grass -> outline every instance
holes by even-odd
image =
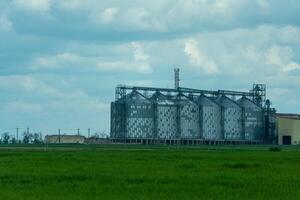
[[[300,193],[300,147],[285,147],[279,152],[269,151],[270,147],[264,146],[256,146],[252,147],[244,146],[201,146],[196,147],[117,145],[50,145],[47,149],[42,145],[29,146],[25,145],[12,147],[0,145],[0,199],[25,199],[53,199],[57,200],[80,199],[205,199],[299,199]]]

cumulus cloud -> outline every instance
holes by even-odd
[[[131,31],[145,31],[149,30],[150,31],[154,31],[163,32],[167,30],[167,27],[158,19],[154,16],[149,13],[149,11],[144,8],[130,8],[129,10],[123,13],[120,19],[120,24],[121,28],[130,30]]]
[[[116,30],[123,32],[142,31],[146,31],[163,32],[167,31],[167,27],[164,23],[162,19],[158,19],[156,16],[152,15],[149,10],[143,7],[131,7],[127,9],[124,9],[116,7],[108,7],[100,11],[98,10],[93,11],[89,17],[93,23],[93,25],[105,24],[107,26],[111,27]]]
[[[300,32],[300,28],[295,26],[293,26],[287,25],[289,26],[285,26],[278,28],[276,32],[277,36],[278,37],[280,42],[288,43],[293,44],[300,44],[300,36],[299,38]]]
[[[245,9],[247,5],[247,1],[243,0],[238,1],[230,0],[206,1],[208,0],[181,0],[174,3],[171,7],[171,9],[167,11],[166,20],[169,27],[173,30],[183,29],[186,30],[199,29],[197,30],[206,29],[210,29],[216,27],[225,27],[231,24],[235,24],[237,20],[236,17],[240,16],[240,10]]]
[[[266,55],[267,63],[268,63],[279,68],[282,72],[289,72],[300,69],[300,65],[292,60],[293,56],[294,58],[294,53],[291,47],[272,46],[271,48],[267,50]]]
[[[13,23],[8,17],[3,15],[2,17],[0,14],[0,33],[1,31],[5,32],[9,32],[13,30]]]
[[[133,48],[133,55],[131,59],[124,60],[108,61],[101,61],[97,63],[98,70],[99,69],[104,70],[123,71],[130,71],[142,73],[150,73],[153,71],[152,70],[149,63],[149,56],[143,51],[142,47],[139,43],[135,42],[132,42],[131,44]]]
[[[51,0],[14,0],[14,3],[16,6],[18,8],[31,11],[38,11],[42,12],[47,11],[50,9],[51,4]]]
[[[205,74],[215,74],[219,72],[218,66],[217,65],[214,60],[210,59],[198,46],[198,43],[194,40],[189,40],[185,42],[185,44],[184,51],[189,58],[189,60],[193,67],[194,67],[199,70]]]
[[[22,94],[25,96],[32,94],[45,96],[43,97],[48,98],[57,98],[64,97],[65,94],[58,89],[46,83],[40,78],[30,75],[15,75],[11,76],[0,76],[0,89],[3,91],[10,91],[12,95],[13,93],[19,99],[18,95]],[[60,87],[64,87],[61,81],[60,82]]]
[[[45,127],[53,131],[59,127],[64,128],[79,128],[90,128],[99,130],[101,122],[105,123],[109,123],[109,103],[101,101],[97,97],[89,95],[84,91],[70,83],[70,80],[57,76],[23,75],[18,76],[0,76],[0,88],[2,92],[8,92],[11,94],[7,96],[1,96],[0,107],[3,112],[1,116],[5,116],[2,120],[3,125],[9,130],[11,124],[13,127],[18,126],[24,127],[28,126],[39,129],[38,131],[44,131],[39,128]],[[14,96],[14,98],[8,98],[8,96]],[[61,124],[61,120],[63,120],[64,124]],[[102,129],[107,130],[106,127]]]
[[[80,10],[84,9],[88,7],[89,8],[91,7],[90,3],[92,2],[90,1],[74,0],[58,0],[60,1],[55,1],[56,4],[59,8],[67,10]]]
[[[36,103],[27,102],[17,101],[11,101],[13,102],[8,102],[4,107],[5,112],[16,114],[16,113],[20,114],[21,113],[25,113],[29,114],[41,112],[42,110],[40,105]]]
[[[27,126],[33,123],[37,126],[44,124],[54,127],[67,124],[71,126],[87,126],[91,124],[109,129],[109,102],[114,98],[113,91],[116,84],[122,83],[134,85],[173,87],[173,67],[182,67],[182,85],[207,89],[218,88],[244,89],[250,87],[253,82],[266,83],[271,99],[279,110],[288,112],[295,108],[286,104],[286,95],[291,99],[299,99],[300,77],[299,61],[300,27],[298,17],[300,3],[296,0],[280,3],[267,0],[178,0],[129,1],[67,0],[5,0],[0,2],[0,30],[1,38],[0,53],[1,57],[0,76],[0,106],[4,112],[0,120],[5,127],[14,127],[21,122]],[[12,106],[28,112],[23,115],[12,114]],[[3,109],[10,104],[10,110]],[[30,107],[35,113],[29,114]]]
[[[256,1],[259,7],[263,9],[265,9],[269,8],[269,4],[270,4],[269,0],[258,0]]]
[[[180,0],[175,2],[171,0],[162,0],[164,1],[155,0],[150,3],[138,0],[133,0],[128,2],[116,1],[107,2],[92,0],[87,1],[73,0],[62,0],[58,1],[50,0],[13,0],[13,7],[8,4],[3,6],[10,10],[11,13],[18,15],[17,20],[23,23],[22,18],[31,16],[18,11],[23,10],[31,12],[42,12],[51,11],[51,16],[53,20],[58,19],[55,24],[47,24],[54,28],[60,25],[60,31],[64,31],[72,33],[74,38],[79,27],[83,27],[87,30],[92,31],[96,29],[97,31],[94,36],[104,33],[117,31],[124,34],[139,31],[147,31],[161,33],[167,32],[180,34],[181,30],[187,33],[191,33],[201,30],[212,30],[229,29],[233,27],[253,27],[265,23],[269,23],[269,19],[275,19],[271,22],[278,25],[287,24],[298,24],[297,20],[289,20],[298,14],[297,9],[300,5],[296,2],[292,1],[285,4],[285,8],[290,8],[290,12],[283,15],[280,12],[280,4],[272,4],[267,0],[258,0],[254,1],[246,0],[210,0]],[[31,19],[28,23],[39,21],[39,19]],[[268,12],[261,11],[258,7],[262,9],[268,8]],[[41,28],[34,28],[37,35]],[[65,34],[55,34],[62,37]],[[76,19],[76,23],[71,22]]]
[[[105,58],[105,57],[96,54],[92,55],[81,55],[69,52],[60,53],[55,55],[38,57],[34,59],[32,66],[32,70],[36,71],[44,69],[57,70],[68,68],[74,70],[81,70],[83,69],[89,71],[114,71],[112,72],[120,71],[128,71],[140,73],[151,73],[152,69],[149,63],[149,56],[145,53],[141,44],[137,42],[133,42],[125,45],[125,47],[127,52],[131,52],[126,57],[120,58],[116,55],[111,55],[112,57]],[[123,48],[117,46],[115,50],[117,51],[118,49]]]
[[[98,13],[94,16],[92,17],[96,17],[96,20],[98,20],[102,23],[107,24],[112,22],[115,18],[119,11],[119,9],[115,7],[109,7],[111,8],[107,8],[102,12],[100,14]]]
[[[48,56],[36,58],[35,60],[32,68],[35,70],[39,69],[40,68],[45,68],[54,69],[67,67],[70,65],[75,64],[79,64],[79,62],[83,59],[78,55],[67,52],[65,52],[52,56]]]

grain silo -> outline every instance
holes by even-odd
[[[152,138],[153,136],[154,125],[153,118],[153,107],[150,100],[149,100],[144,96],[138,92],[136,91],[132,91],[131,93],[126,96],[126,101],[125,99],[126,107],[126,138]]]
[[[182,94],[178,94],[175,98],[176,98],[176,103],[178,107],[179,130],[180,138],[189,139],[200,139],[200,133],[199,112],[199,106],[193,101],[186,96]]]
[[[116,95],[115,100],[111,105],[111,139],[115,142],[138,142],[147,144],[152,143],[183,144],[201,144],[206,143],[221,144],[236,144],[240,143],[257,144],[266,142],[271,143],[276,138],[275,125],[271,119],[276,110],[270,107],[270,102],[266,98],[265,84],[254,84],[252,89],[247,92],[226,90],[207,90],[179,87],[179,79],[178,74],[175,74],[175,88],[159,88],[119,85],[116,89]],[[237,97],[242,99],[235,100]],[[230,95],[232,99],[228,98]]]
[[[261,107],[255,104],[249,99],[243,96],[243,97],[238,100],[237,102],[243,109],[243,125],[244,139],[247,140],[262,140],[263,138],[264,127],[263,126],[263,111]]]
[[[154,122],[155,126],[154,130],[154,134],[156,138],[165,139],[172,139],[177,138],[178,127],[177,124],[177,106],[174,101],[168,98],[164,95],[159,92],[155,92],[152,96],[151,99],[154,109]]]
[[[111,105],[111,134],[113,138],[119,138],[119,139],[127,137],[126,136],[126,105],[124,101],[123,100],[119,100],[115,102],[112,102]]]
[[[200,95],[197,100],[198,106],[199,104],[200,114],[200,126],[202,138],[206,140],[214,140],[223,139],[223,135],[221,131],[221,109],[219,105],[215,102],[204,95]]]
[[[225,140],[242,140],[244,137],[242,133],[242,108],[234,101],[230,99],[224,95],[222,95],[215,99],[221,107],[221,123],[223,136]]]

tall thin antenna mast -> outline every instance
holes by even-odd
[[[174,68],[175,77],[174,81],[175,79],[175,89],[177,90],[179,87],[180,78],[179,77],[179,72],[180,72],[179,68]]]

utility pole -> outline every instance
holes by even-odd
[[[88,128],[88,139],[90,136],[90,128]]]
[[[17,143],[19,139],[18,135],[19,129],[17,126],[16,131],[16,133]]]
[[[59,145],[61,141],[61,136],[60,127],[58,130],[58,135]]]

